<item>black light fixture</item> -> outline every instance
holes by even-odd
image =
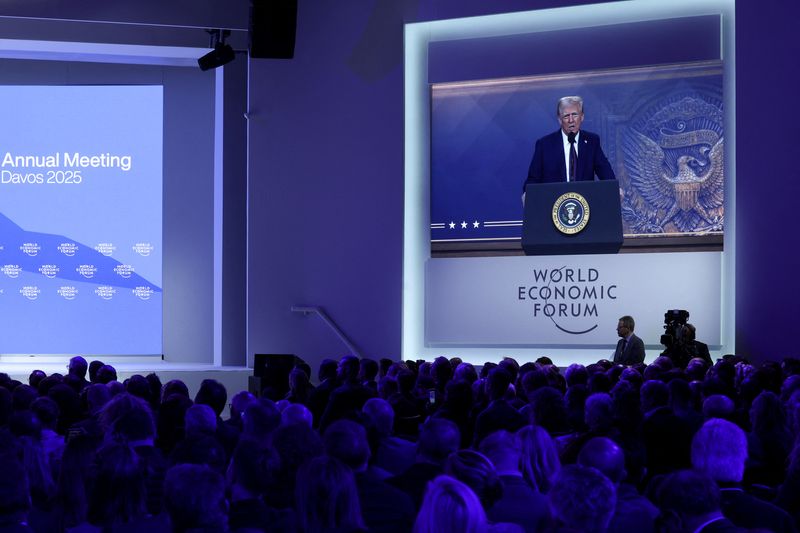
[[[215,29],[217,30],[206,30],[209,34],[211,39],[210,46],[214,49],[198,59],[198,64],[201,70],[204,71],[217,68],[231,62],[235,57],[235,53],[232,47],[225,43],[225,39],[230,36],[230,30]]]

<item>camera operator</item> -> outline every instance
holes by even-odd
[[[696,356],[695,347],[690,337],[689,329],[687,326],[687,320],[689,316],[689,312],[685,310],[668,310],[664,316],[664,324],[665,334],[661,336],[660,342],[665,346],[665,350],[660,354],[670,358],[675,366],[684,370],[691,359]]]
[[[688,331],[687,334],[689,350],[693,355],[693,356],[701,359],[709,365],[713,367],[713,362],[707,344],[696,340],[696,329],[694,325],[687,323],[686,327]]]

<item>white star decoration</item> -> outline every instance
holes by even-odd
[[[452,229],[456,228],[455,227],[455,223],[451,221],[449,224],[449,228]]]
[[[467,223],[464,221],[461,222],[461,227],[462,229],[466,229],[467,227]]]
[[[473,227],[475,228],[479,228],[480,225],[478,221],[477,220],[473,222]]]

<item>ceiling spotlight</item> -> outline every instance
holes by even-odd
[[[231,46],[225,43],[225,39],[230,35],[230,30],[224,30],[219,29],[215,30],[205,30],[211,35],[211,41],[210,46],[214,49],[198,59],[198,64],[201,70],[204,71],[220,67],[232,61],[235,57],[235,52]]]

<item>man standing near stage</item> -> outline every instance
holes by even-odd
[[[644,344],[641,338],[634,334],[635,323],[633,317],[625,315],[619,319],[617,327],[617,333],[620,339],[613,355],[613,361],[615,364],[632,365],[644,362],[645,353]]]

